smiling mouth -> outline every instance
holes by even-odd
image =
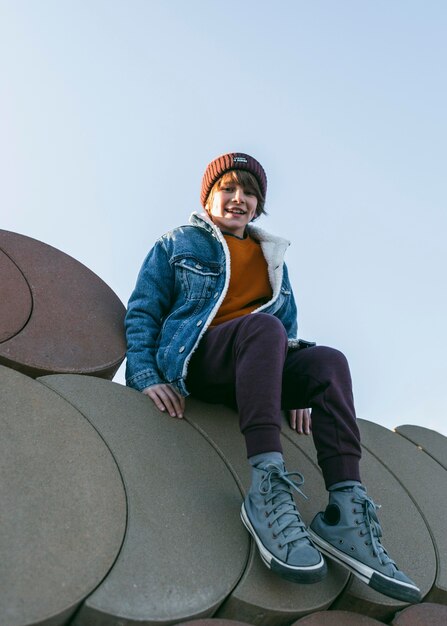
[[[245,215],[245,211],[238,209],[225,209],[226,212],[232,214],[241,215]]]

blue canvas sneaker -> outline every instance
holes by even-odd
[[[313,583],[322,580],[328,570],[323,557],[313,544],[305,525],[299,514],[292,495],[292,488],[305,497],[300,488],[304,481],[302,475],[297,472],[286,472],[283,463],[272,463],[262,466],[252,467],[252,485],[241,508],[241,519],[255,541],[262,559],[267,567],[284,578],[299,583]]]
[[[330,491],[329,503],[325,511],[317,514],[311,524],[309,530],[311,537],[322,552],[346,567],[361,580],[377,591],[396,599],[411,603],[419,602],[421,598],[420,590],[411,579],[398,569],[397,565],[390,557],[381,543],[382,530],[376,514],[376,506],[361,484],[356,484],[351,489]]]

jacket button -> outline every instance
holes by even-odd
[[[199,320],[196,325],[197,327],[198,325],[198,327],[202,325],[203,321],[201,320]]]
[[[185,350],[185,346],[181,346],[179,349],[179,353],[181,353]]]

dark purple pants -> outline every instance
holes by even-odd
[[[282,451],[280,436],[283,409],[312,408],[312,433],[319,463],[327,486],[346,480],[360,480],[359,463],[361,454],[360,437],[354,409],[351,378],[347,361],[342,353],[331,348],[318,346],[297,350],[289,350],[286,332],[281,322],[272,315],[260,313],[237,318],[207,330],[190,362],[187,385],[193,395],[208,402],[226,404],[238,410],[240,422],[240,428],[245,437],[248,457],[265,452]]]

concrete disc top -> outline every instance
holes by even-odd
[[[411,606],[396,614],[391,623],[390,621],[391,626],[446,626],[447,622],[447,606],[445,605],[434,603],[425,603]]]
[[[435,460],[443,467],[447,470],[447,437],[437,432],[424,427],[413,425],[403,425],[396,428],[395,431],[400,435],[404,437],[420,448]]]
[[[435,579],[431,590],[424,585],[423,593],[430,592],[427,598],[434,602],[441,602],[447,604],[447,530],[446,513],[447,491],[447,472],[443,466],[406,438],[396,433],[365,420],[359,420],[364,444],[397,478],[416,505],[430,532],[430,537],[435,549],[436,561],[434,569]],[[402,543],[402,548],[413,562],[416,570],[432,570],[432,551],[427,544],[425,537],[415,531],[413,536]],[[395,509],[395,525],[399,530],[412,526],[412,515],[408,506]],[[418,575],[413,577],[416,582],[422,582]]]
[[[125,534],[126,508],[124,488],[115,462],[103,440],[85,418],[67,402],[47,387],[11,369],[0,366],[0,395],[1,399],[0,422],[0,498],[2,508],[0,542],[1,565],[0,570],[0,621],[2,626],[63,625],[82,600],[94,590],[108,572],[117,556]]]
[[[329,611],[314,613],[298,620],[291,626],[377,626],[384,623],[382,622],[367,616],[352,612],[335,610],[329,610]]]
[[[39,380],[58,392],[88,418],[110,447],[123,477],[128,501],[128,525],[123,548],[111,572],[76,615],[73,626],[116,626],[136,624],[168,624],[212,615],[238,582],[245,569],[249,551],[249,539],[239,519],[241,493],[232,475],[220,457],[204,437],[185,420],[172,418],[158,411],[146,395],[118,384],[87,376],[60,375],[44,377]]]
[[[48,245],[22,235],[0,230],[0,270],[2,278],[0,290],[0,363],[34,377],[54,373],[83,373],[112,378],[124,357],[126,350],[123,324],[125,312],[124,306],[110,288],[97,276],[78,261]]]
[[[250,626],[245,622],[240,622],[236,620],[230,619],[220,619],[216,617],[212,617],[207,619],[194,619],[189,622],[183,622],[174,626]]]

